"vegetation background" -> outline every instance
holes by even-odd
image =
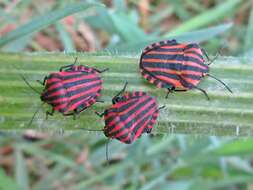
[[[253,138],[205,136],[196,134],[182,134],[160,133],[148,136],[144,135],[132,145],[125,145],[113,140],[109,145],[109,153],[110,161],[107,166],[105,155],[105,144],[107,140],[102,133],[96,132],[69,133],[62,135],[51,136],[45,133],[38,133],[37,136],[43,140],[32,142],[26,139],[19,133],[12,132],[7,134],[3,131],[0,138],[0,190],[31,189],[39,190],[84,189],[140,189],[144,190],[153,189],[175,189],[186,190],[209,189],[248,190],[253,189]],[[228,0],[224,1],[210,0],[122,0],[81,1],[73,0],[64,1],[42,0],[0,0],[0,47],[2,52],[44,52],[53,51],[69,53],[103,51],[112,56],[123,55],[138,56],[143,46],[153,41],[170,38],[175,38],[181,41],[190,42],[199,42],[212,56],[222,47],[222,54],[227,56],[244,57],[252,58],[253,52],[253,0]],[[90,8],[86,7],[92,3],[102,3],[107,6],[96,6],[92,4]]]

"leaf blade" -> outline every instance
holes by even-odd
[[[14,40],[16,40],[26,35],[40,30],[48,26],[65,17],[84,10],[94,6],[102,6],[102,4],[98,3],[78,3],[78,4],[66,6],[66,8],[53,11],[37,17],[33,19],[29,22],[10,32],[0,38],[0,47]]]

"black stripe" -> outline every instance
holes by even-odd
[[[131,137],[132,135],[131,139],[135,136],[137,131],[142,127],[146,120],[151,120],[148,123],[151,121],[153,115],[147,115],[146,117],[143,117],[149,110],[157,104],[154,103],[152,104],[146,109],[137,116],[136,121],[142,117],[144,119],[141,119],[141,121],[133,130],[132,132],[131,130]],[[118,139],[122,139],[126,137],[128,135],[124,134],[121,136],[116,138]],[[128,123],[126,127],[124,128],[130,128],[132,125],[132,123]],[[123,129],[121,130],[116,132],[116,134],[120,132],[123,130]],[[145,127],[143,130],[145,131]],[[114,136],[115,134],[111,135]],[[142,132],[143,134],[143,131]]]
[[[209,70],[208,69],[206,70],[202,69],[198,67],[191,66],[185,65],[180,64],[182,63],[165,63],[167,64],[160,62],[143,62],[142,64],[144,69],[147,69],[144,67],[156,68],[160,68],[172,70],[179,71],[189,71],[187,70],[193,71],[205,73]]]
[[[156,106],[156,102],[155,102],[153,103],[149,106],[149,107],[145,109],[137,115],[136,114],[136,118],[135,116],[136,120],[140,119],[142,117],[147,113],[151,110],[149,109],[151,109]],[[130,122],[126,124],[125,128],[130,128],[132,126],[131,122]],[[127,116],[126,118],[128,118]]]
[[[135,101],[129,102],[129,103],[122,106],[118,108],[110,108],[110,112],[108,113],[115,112],[123,112],[124,111],[135,104],[136,104],[137,100],[137,98]],[[114,119],[114,116],[110,116],[112,117],[107,118],[106,122],[109,123]]]
[[[132,141],[134,138],[136,134],[136,133],[140,127],[142,127],[145,122],[145,121],[149,119],[150,115],[148,115],[142,119],[138,126],[136,126],[133,130],[132,132],[131,130],[131,135],[129,141],[130,139],[129,143],[132,143]],[[119,137],[116,138],[119,140],[126,138],[128,135],[128,133],[126,133],[124,134]],[[143,128],[143,131],[140,133],[142,134],[144,133],[146,128]]]
[[[137,91],[129,93],[129,98],[138,98],[144,96],[148,95],[147,94],[146,92]]]
[[[200,49],[200,46],[198,44],[194,43],[189,43],[191,44],[186,44],[188,45],[184,48],[185,50],[193,48]]]
[[[149,106],[149,107],[145,109],[137,115],[135,116],[135,120],[132,120],[125,125],[123,129],[122,127],[121,129],[110,134],[112,136],[114,136],[122,131],[127,128],[127,129],[131,128],[131,127],[135,122],[146,114],[152,107],[156,106],[156,105],[155,101],[154,103]],[[123,119],[120,121],[124,121],[130,116],[127,114],[123,116],[125,116],[125,118],[120,117]],[[139,124],[135,127],[137,127],[141,124]]]
[[[67,92],[67,96],[70,97],[83,92],[87,91],[100,85],[100,83],[97,83],[87,86],[84,87],[76,90],[74,91]]]
[[[186,54],[191,53],[189,54],[193,54],[199,57],[199,58],[204,60],[203,55],[200,54],[195,51],[187,51]]]
[[[51,75],[47,76],[46,84],[46,88],[48,88],[55,84],[59,82],[60,81],[56,81],[48,83],[48,80],[55,78],[56,78],[60,80],[62,80],[62,78],[59,74],[53,73],[54,74],[49,74]]]
[[[156,85],[158,85],[158,83],[161,83],[161,88],[169,88],[174,87],[174,85],[164,81],[158,78],[154,75],[153,76],[153,71],[152,73],[148,71],[145,69],[144,68],[143,73],[144,73],[148,75],[148,76],[147,80],[151,80],[152,76],[155,80],[154,83]]]
[[[94,95],[97,93],[89,93],[91,94],[87,94],[79,97],[70,101],[72,102],[68,105],[70,106],[82,100],[83,99],[84,99],[90,96],[90,98],[88,100],[85,101],[89,101],[90,99],[91,98],[96,96]],[[83,104],[79,105],[80,106]]]
[[[197,80],[199,80],[203,77],[201,76],[193,75],[189,74],[182,74],[182,76],[190,79]]]
[[[73,68],[69,68],[63,71],[70,72],[80,72],[85,75],[90,74],[91,74],[91,72],[85,71],[81,70],[83,71],[79,70],[74,70]]]
[[[60,80],[62,80],[60,81],[51,82],[48,84],[46,84],[46,88],[50,88],[51,86],[55,84],[64,80],[66,80],[76,78],[78,79],[78,77],[86,76],[83,74],[78,74],[74,73],[73,75],[67,76],[62,76],[58,74],[51,74],[47,77],[47,81],[51,79],[56,78]],[[85,82],[86,82],[84,78],[83,80]],[[88,79],[87,82],[89,81]],[[71,83],[70,84],[71,86]]]
[[[85,88],[78,89],[74,91],[68,92],[64,95],[59,95],[61,96],[57,95],[49,97],[45,97],[47,98],[44,100],[49,101],[53,101],[60,98],[70,97],[82,92],[89,90],[92,88],[94,88],[100,84],[95,83],[97,84],[94,84],[89,86],[83,87]]]
[[[48,84],[47,82],[46,85],[45,89],[47,89],[56,84],[62,81],[54,81],[56,82],[52,82]],[[60,78],[60,80],[61,80],[61,79]]]
[[[147,50],[146,51],[161,47],[162,46],[164,45],[169,46],[177,45],[179,44],[175,41],[177,40],[162,40],[164,41],[155,42],[151,44],[144,48],[146,49],[143,50]]]
[[[65,105],[64,107],[59,109],[59,112],[63,113],[64,112],[68,109],[68,105],[66,103],[66,107]],[[64,102],[48,104],[51,105],[54,107],[58,106],[67,102],[66,101]]]
[[[47,102],[53,102],[57,100],[57,99],[68,98],[66,95],[57,95],[59,96],[45,97],[44,101]],[[64,101],[63,100],[63,102],[64,102]]]
[[[151,73],[154,75],[160,75],[164,76],[168,78],[179,80],[181,83],[182,81],[182,77],[181,77],[178,75],[170,74],[163,72],[156,71]],[[185,75],[187,74],[182,74],[182,76],[183,76],[190,79],[197,80],[201,80],[202,76],[192,75],[189,74]],[[164,83],[168,84],[172,86],[174,85],[170,83],[169,83],[166,81],[164,81],[160,79],[157,76],[156,78]],[[187,86],[183,85],[183,83],[181,84],[185,87],[188,87],[188,84]]]
[[[120,121],[118,122],[122,122],[126,120],[127,118],[138,110],[150,101],[153,99],[150,97],[148,97],[147,100],[146,100],[137,106],[132,109],[127,113],[120,117]],[[108,131],[110,131],[119,123],[116,123],[114,127],[114,125],[109,127],[107,127]],[[106,120],[105,123],[108,124],[110,123]],[[125,118],[122,118],[123,117]]]
[[[162,46],[156,49],[155,50],[155,51],[160,52],[183,52],[183,48],[172,48],[166,49],[168,48],[162,48]]]
[[[62,89],[64,86],[64,89],[66,89],[76,85],[83,84],[85,85],[85,83],[90,82],[96,81],[98,78],[93,78],[89,79],[85,79],[81,80],[77,81],[79,80],[69,83],[63,84],[63,86],[57,87],[47,91],[46,90],[46,94],[45,92],[46,96],[48,96],[53,93],[57,91]],[[56,83],[58,83],[57,81]]]
[[[49,95],[63,89],[64,90],[66,90],[62,84],[61,86],[54,88],[50,90],[47,90],[46,88],[45,95],[46,96],[51,96]],[[57,81],[57,83],[58,83],[58,82]]]
[[[161,75],[166,77],[169,78],[177,80],[180,80],[180,77],[176,74],[171,74],[159,71],[152,71],[152,74],[156,76],[157,75]],[[160,78],[159,80],[161,80]]]
[[[194,85],[184,80],[181,80],[182,85],[189,89],[191,89],[195,87]]]
[[[146,59],[155,59],[162,60],[159,62],[163,62],[164,59],[164,62],[177,61],[190,61],[202,66],[206,66],[203,62],[196,58],[190,56],[186,56],[178,54],[173,55],[157,54],[147,54],[149,55],[144,55],[143,58]]]
[[[156,76],[156,75],[160,75],[164,76],[168,78],[179,80],[182,78],[178,77],[180,76],[176,74],[172,74],[164,72],[158,71],[152,71],[152,74]],[[200,80],[201,76],[194,75],[188,74],[183,74],[181,75],[191,79],[196,80]],[[160,78],[159,80],[161,80]]]
[[[139,95],[139,93],[133,96],[133,93],[131,93],[129,94],[129,97],[124,97],[122,96],[122,97],[121,96],[119,102],[124,102],[124,101],[127,101],[131,99],[137,99],[145,95],[144,94],[141,96]],[[146,94],[145,94],[146,95]]]
[[[65,75],[63,76],[63,80],[67,80],[80,77],[87,76],[87,74],[82,73],[79,71],[74,72],[76,71],[71,71],[74,73],[71,75]]]
[[[95,81],[97,80],[97,81],[101,80],[97,77],[93,78],[91,78],[85,79],[79,80],[81,79],[76,78],[77,80],[72,82],[66,83],[64,85],[65,88],[67,88],[81,84]]]

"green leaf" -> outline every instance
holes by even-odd
[[[61,40],[64,46],[64,51],[68,53],[70,52],[74,52],[76,51],[71,37],[69,33],[65,30],[64,26],[60,23],[57,23],[56,26],[56,28],[60,35]]]
[[[0,190],[19,190],[18,185],[16,183],[12,178],[7,176],[6,174],[5,176],[5,173],[1,167],[0,170]]]
[[[26,167],[25,160],[23,156],[23,153],[18,147],[15,151],[15,156],[16,160],[15,165],[16,181],[20,188],[20,190],[27,190],[29,189],[28,172]]]
[[[166,36],[172,36],[177,35],[206,26],[209,24],[219,20],[220,19],[225,17],[237,7],[241,1],[242,0],[234,0],[232,1],[230,0],[225,1],[225,2],[218,5],[214,8],[206,11],[203,13],[198,15],[193,18],[190,19],[171,31],[166,34]]]
[[[166,36],[171,39],[176,39],[181,42],[189,42],[187,43],[198,42],[196,43],[208,40],[218,35],[223,33],[228,30],[233,26],[233,23],[225,23],[227,24],[222,24],[211,27],[206,28],[199,30],[190,32],[186,32],[180,35],[172,36],[168,36],[170,35]]]
[[[138,26],[134,19],[131,18],[131,15],[126,14],[125,12],[112,10],[99,7],[95,9],[98,15],[99,16],[89,16],[83,19],[87,22],[93,27],[107,32],[111,35],[115,34],[119,36],[123,42],[129,42],[136,41],[136,39],[141,40],[146,40],[147,36],[143,30]]]
[[[253,39],[253,4],[251,10],[248,24],[246,34],[244,45],[244,48],[246,52],[250,50],[251,49],[253,49],[253,43],[252,45]]]
[[[113,25],[117,31],[117,34],[126,42],[136,41],[136,39],[138,39],[143,40],[147,38],[147,35],[140,29],[138,25],[131,20],[127,15],[121,12],[117,12],[111,11],[110,10],[109,15]]]
[[[86,3],[79,3],[72,5],[70,5],[66,6],[66,8],[53,11],[45,14],[33,19],[29,22],[10,32],[0,38],[0,47],[10,42],[26,35],[40,30],[47,27],[52,24],[65,17],[81,11],[83,11],[91,7],[96,6],[102,6],[102,4],[98,3],[90,3],[84,2]]]
[[[131,42],[105,49],[110,52],[127,53],[139,53],[141,52],[143,48],[151,43],[163,40],[171,39],[175,39],[181,42],[188,42],[186,43],[192,42],[190,43],[196,42],[200,42],[208,40],[218,35],[223,33],[232,27],[232,23],[226,23],[228,24],[223,24],[208,28],[191,32],[190,32],[175,36],[169,36],[161,38],[156,38],[142,41],[139,39],[134,42]]]
[[[219,146],[219,147],[212,150],[211,149],[212,154],[218,155],[222,156],[221,155],[227,156],[225,155],[237,155],[248,154],[252,154],[253,150],[253,145],[252,147],[253,142],[253,138],[242,138],[244,139],[233,140],[233,141],[229,143],[225,143],[224,145]]]
[[[210,66],[210,73],[227,83],[234,92],[233,94],[229,93],[221,84],[211,78],[206,77],[201,82],[199,87],[204,89],[209,95],[211,99],[209,102],[199,90],[190,90],[186,92],[169,94],[169,98],[165,100],[166,89],[157,89],[154,85],[150,85],[139,73],[139,57],[129,56],[116,56],[97,54],[75,53],[71,54],[55,53],[40,53],[28,54],[0,53],[0,89],[1,93],[0,98],[0,126],[2,130],[23,130],[27,128],[31,128],[50,131],[77,130],[86,127],[97,129],[101,129],[105,126],[103,119],[97,117],[94,113],[93,109],[102,112],[111,105],[111,99],[123,86],[127,80],[129,83],[127,90],[140,90],[145,91],[156,97],[159,105],[164,105],[167,107],[160,111],[157,123],[154,127],[153,132],[162,133],[187,133],[211,135],[222,135],[243,136],[252,134],[253,120],[253,74],[253,66],[248,58],[221,57]],[[27,126],[35,110],[42,104],[38,94],[34,93],[20,78],[20,74],[23,74],[33,87],[40,91],[44,88],[35,80],[43,80],[44,76],[51,72],[57,71],[61,66],[73,63],[75,57],[78,57],[78,62],[82,64],[98,68],[98,69],[109,68],[110,70],[101,75],[104,81],[101,99],[106,102],[94,105],[92,109],[88,109],[81,113],[79,118],[75,120],[70,117],[65,118],[59,112],[45,121],[45,111],[49,110],[50,106],[44,105],[36,116],[32,125]]]

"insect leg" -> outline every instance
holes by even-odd
[[[59,71],[61,72],[62,71],[68,68],[70,68],[74,66],[74,64],[69,64],[71,65],[62,66]]]
[[[105,113],[104,112],[102,113],[95,111],[94,110],[95,114],[96,114],[100,117],[103,117]]]
[[[201,49],[201,50],[207,59],[208,60],[208,64],[206,65],[211,65],[221,54],[219,49],[218,51],[214,58],[210,59],[206,51],[202,48]]]
[[[53,116],[55,110],[52,108],[51,112],[47,111],[46,114],[46,121],[48,119],[48,115]]]
[[[194,87],[194,89],[196,89],[202,92],[203,94],[204,92],[205,97],[206,95],[207,100],[211,100],[210,99],[208,95],[205,90],[202,89],[198,87]]]
[[[72,67],[76,64],[77,60],[77,58],[76,56],[74,63],[69,65],[63,66],[61,67],[59,71],[61,71],[59,72],[63,71],[63,69],[71,68]]]
[[[97,72],[102,73],[109,70],[109,68],[106,68],[102,70],[95,69]]]
[[[168,90],[166,95],[165,98],[167,99],[170,92],[171,94],[174,90],[175,92],[175,87],[173,85],[171,88],[167,88],[167,90]]]
[[[206,51],[204,50],[206,49],[201,48],[202,53],[204,54],[208,61],[209,63],[210,61],[210,59]]]
[[[220,53],[218,52],[213,59],[209,60],[208,66],[209,65],[211,65],[220,55]]]
[[[159,110],[163,109],[167,106],[164,105],[160,107],[157,109]]]
[[[40,80],[36,80],[37,82],[44,86],[48,78],[48,76],[45,76],[42,83]]]
[[[167,100],[170,92],[171,94],[171,90],[169,88],[165,97]]]
[[[73,113],[73,120],[76,120],[77,112],[76,108]]]

